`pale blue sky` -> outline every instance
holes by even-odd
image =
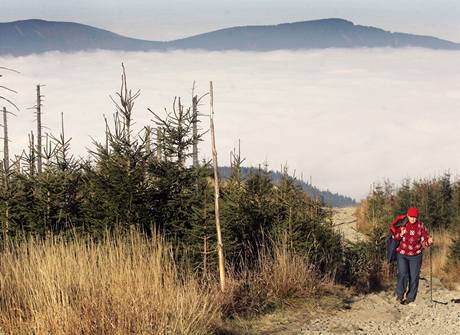
[[[49,20],[70,21],[79,22],[107,29],[126,36],[155,40],[168,40],[235,25],[270,24],[334,17],[349,19],[356,24],[377,26],[387,30],[429,35],[460,42],[460,1],[456,0],[315,0],[308,1],[294,0],[220,0],[216,1],[206,0],[130,0],[43,0],[39,1],[21,0],[1,0],[0,22],[4,22],[32,18],[40,18]]]

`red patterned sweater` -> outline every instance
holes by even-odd
[[[422,222],[418,221],[412,224],[408,221],[405,226],[406,232],[402,237],[401,234],[401,229],[404,227],[398,227],[392,230],[393,234],[393,238],[401,242],[396,250],[399,254],[411,256],[417,255],[421,253],[428,245],[429,235],[425,226]]]

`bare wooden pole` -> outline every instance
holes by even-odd
[[[31,132],[29,135],[29,172],[32,177],[35,175],[35,151],[34,146],[35,148],[34,139],[34,135],[32,131]]]
[[[4,145],[4,170],[6,175],[6,179],[8,179],[9,171],[9,164],[10,166],[9,159],[9,154],[8,135],[7,112],[6,107],[3,107],[3,115]]]
[[[184,116],[183,106],[181,103],[181,99],[179,96],[178,101],[178,109],[177,128],[178,134],[182,134],[183,132],[183,121],[184,123],[183,114]],[[183,150],[180,148],[178,148],[177,153],[177,159],[180,166],[184,166],[185,164],[185,158]]]
[[[158,162],[160,162],[162,159],[162,145],[163,141],[162,136],[163,138],[161,127],[157,127],[157,136],[156,153],[156,157]]]
[[[211,134],[212,150],[214,173],[214,178],[215,200],[215,217],[217,240],[217,245],[218,257],[219,269],[221,291],[225,291],[225,263],[222,238],[220,221],[219,198],[219,185],[218,168],[217,153],[215,141],[214,117],[213,98],[213,84],[211,80],[210,85],[210,126]]]
[[[150,160],[151,152],[151,146],[152,148],[151,140],[151,136],[152,130],[150,126],[148,126],[145,128],[146,134],[145,145],[146,149],[146,153]]]
[[[192,107],[193,136],[193,152],[192,150],[193,166],[197,168],[199,164],[198,159],[198,124],[197,126],[198,120],[198,98],[195,94],[192,98]]]
[[[41,112],[41,108],[42,104],[41,100],[40,85],[37,85],[37,105],[36,109],[37,119],[37,170],[38,174],[41,174],[42,170],[42,131]]]
[[[3,107],[3,117],[4,139],[4,186],[6,192],[9,188],[9,169],[10,165],[9,160],[8,134],[7,113],[6,107]],[[5,203],[5,216],[2,229],[3,236],[3,240],[6,241],[8,236],[9,224],[9,202],[7,197]]]

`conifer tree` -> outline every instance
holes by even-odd
[[[87,187],[91,196],[86,203],[87,215],[92,218],[92,227],[98,231],[102,229],[127,229],[136,225],[149,226],[150,220],[148,213],[148,205],[144,198],[148,186],[145,182],[145,177],[147,170],[148,157],[145,142],[140,138],[133,135],[133,111],[135,100],[140,96],[140,91],[133,93],[128,87],[125,69],[122,64],[121,87],[116,99],[112,98],[116,108],[113,123],[113,128],[108,128],[106,135],[107,144],[94,141],[95,149],[91,152],[96,164],[94,168],[86,163],[85,171]]]
[[[395,197],[395,204],[393,212],[393,216],[395,217],[399,215],[405,214],[408,208],[415,206],[414,199],[411,189],[411,182],[409,178],[403,180],[401,187],[398,190]]]
[[[460,180],[456,179],[452,186],[451,212],[452,214],[451,228],[452,226],[454,230],[458,230],[459,234],[460,232]]]

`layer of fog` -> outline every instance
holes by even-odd
[[[257,165],[266,161],[273,170],[286,163],[297,176],[312,177],[313,183],[321,188],[360,198],[366,195],[372,183],[387,178],[397,184],[405,177],[431,177],[450,170],[454,175],[459,172],[460,153],[458,149],[460,122],[460,54],[456,52],[429,51],[420,49],[395,50],[387,49],[358,50],[335,50],[300,52],[283,51],[267,53],[212,52],[134,53],[97,52],[73,54],[50,53],[43,55],[13,58],[0,58],[0,65],[19,70],[20,74],[2,71],[1,84],[17,90],[18,94],[0,91],[5,96],[14,100],[22,110],[9,120],[12,150],[17,154],[27,146],[27,133],[35,128],[33,111],[26,108],[35,106],[35,85],[44,84],[44,122],[55,135],[60,130],[60,114],[64,112],[66,135],[72,137],[73,152],[87,157],[87,148],[93,148],[90,137],[103,141],[104,123],[102,114],[111,116],[115,109],[109,95],[115,96],[120,87],[121,61],[126,64],[129,86],[134,91],[141,88],[141,96],[136,102],[134,115],[137,129],[152,122],[147,107],[159,112],[166,108],[170,110],[174,96],[181,96],[185,104],[190,104],[192,83],[196,81],[196,93],[201,94],[207,91],[210,80],[214,81],[217,142],[221,165],[228,165],[229,153],[241,139],[242,151],[248,165]],[[208,134],[202,146],[203,156],[210,157]],[[201,112],[209,113],[208,100],[204,98]],[[208,121],[204,118],[202,125],[207,128]]]

